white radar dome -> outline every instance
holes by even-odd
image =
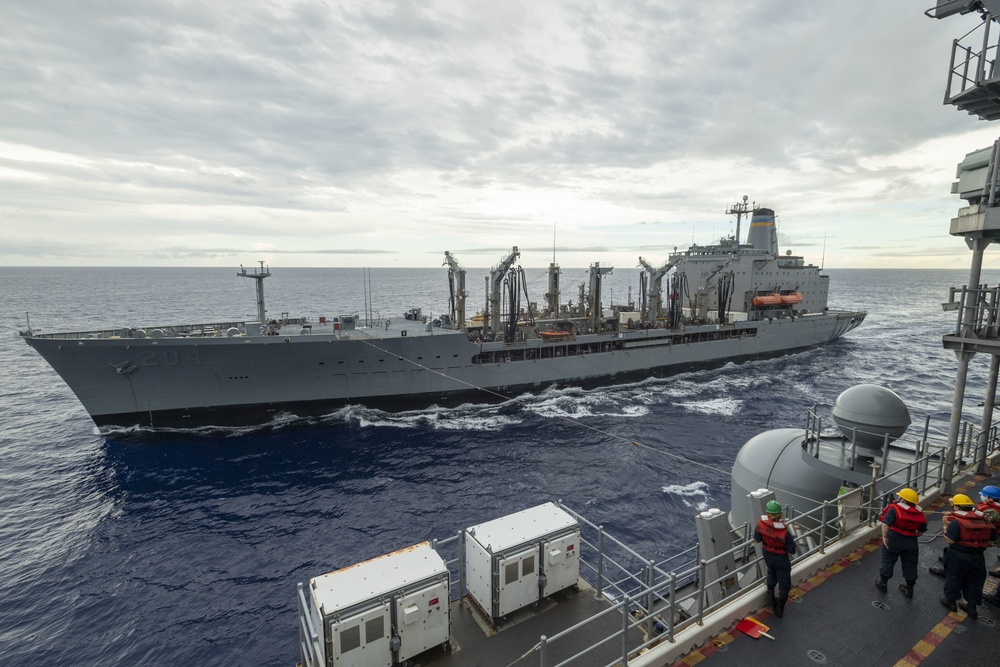
[[[836,497],[842,482],[814,468],[804,460],[802,446],[807,432],[803,429],[785,428],[767,431],[755,436],[745,443],[738,453],[732,469],[732,496],[730,522],[736,528],[749,521],[756,522],[757,516],[750,517],[746,495],[765,486],[775,492],[776,499],[782,506],[793,505],[798,516],[822,504],[823,500]]]
[[[881,386],[870,384],[862,384],[850,388],[841,393],[836,400],[832,410],[833,418],[843,434],[856,445],[860,453],[875,456],[882,455],[882,448],[887,436],[890,443],[905,433],[911,421],[908,409],[900,397],[893,392]]]

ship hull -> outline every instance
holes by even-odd
[[[67,383],[100,428],[234,426],[268,423],[281,413],[302,416],[321,415],[351,403],[395,411],[471,401],[488,401],[556,385],[595,386],[665,375],[688,369],[772,356],[828,343],[862,323],[864,312],[831,312],[790,318],[685,328],[682,332],[658,329],[582,335],[570,341],[549,342],[536,339],[513,345],[471,342],[458,331],[416,336],[399,335],[344,337],[337,334],[244,337],[162,338],[67,338],[27,335],[26,339]]]

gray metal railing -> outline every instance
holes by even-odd
[[[971,88],[977,87],[994,78],[998,51],[997,36],[991,35],[992,21],[985,20],[958,39],[953,40],[950,69],[946,86],[945,102]],[[982,30],[981,38],[975,33]],[[991,37],[995,43],[990,43]]]
[[[320,667],[326,664],[322,645],[317,631],[314,625],[314,617],[302,583],[297,584],[297,596],[299,627],[299,636],[301,663],[301,667]]]
[[[959,290],[953,288],[951,295],[953,301],[956,294],[960,295],[955,332],[955,336],[962,336],[971,331],[978,337],[994,339],[998,338],[998,323],[1000,323],[1000,286],[990,287],[984,284],[975,289],[964,286]]]
[[[620,612],[623,617],[622,629],[559,663],[551,664],[546,661],[549,647],[597,621],[597,617],[540,640],[542,667],[562,667],[572,664],[594,664],[577,662],[607,644],[620,642],[623,647],[622,660],[626,661],[643,649],[664,642],[674,643],[676,634],[693,625],[702,625],[707,615],[741,595],[752,593],[763,578],[762,559],[756,555],[748,525],[734,531],[742,535],[730,549],[707,560],[693,559],[672,568],[663,567],[679,560],[680,554],[658,564],[651,562],[645,578],[626,568],[634,585],[627,589],[618,581],[613,586],[621,595],[609,595],[615,604],[599,616]],[[827,551],[831,546],[858,531],[873,526],[882,507],[904,486],[911,486],[923,497],[942,484],[944,445],[931,445],[929,417],[924,424],[922,436],[914,448],[914,460],[892,466],[882,465],[883,475],[874,477],[869,484],[852,489],[801,514],[789,506],[786,520],[801,547],[793,562]],[[957,452],[964,465],[956,468],[956,477],[970,473],[978,461],[1000,449],[996,428],[983,439],[972,424],[966,422]],[[735,574],[740,580],[739,591],[713,604],[707,604],[707,591],[714,587],[722,588]],[[712,581],[703,576],[711,564],[734,557],[738,565],[736,572],[726,572]],[[644,627],[645,641],[629,647],[628,632]],[[811,410],[811,421],[817,434],[821,422]],[[649,632],[651,618],[655,623],[656,632]],[[658,600],[663,605],[658,608],[648,600]],[[582,520],[575,512],[563,506],[565,510]],[[698,552],[694,546],[684,556]],[[605,533],[601,533],[606,543],[611,538]],[[603,555],[600,560],[608,562],[610,557]],[[621,663],[617,659],[604,667]],[[629,548],[630,555],[642,558]]]
[[[565,667],[569,665],[595,665],[593,654],[609,646],[620,646],[621,656],[603,667],[625,663],[643,649],[666,642],[675,643],[677,634],[695,625],[703,625],[707,615],[745,595],[757,594],[765,569],[754,545],[750,524],[732,529],[733,547],[709,559],[699,559],[698,545],[658,562],[645,557],[560,502],[559,506],[578,520],[581,530],[581,577],[593,586],[597,594],[612,603],[598,614],[551,636],[541,636],[536,648],[540,667]],[[934,435],[928,418],[914,447],[912,460],[885,459],[869,483],[847,490],[802,514],[789,505],[785,519],[800,546],[793,563],[828,550],[838,542],[872,526],[885,503],[904,486],[912,487],[923,497],[943,485],[944,446],[931,443]],[[996,427],[984,436],[971,423],[964,423],[956,451],[955,478],[968,474],[989,455],[1000,451],[1000,441]],[[432,544],[448,565],[452,600],[465,598],[464,530]],[[304,667],[323,664],[314,660],[323,653],[301,583],[299,589],[300,645]],[[835,441],[837,436],[822,433],[822,421],[810,409],[803,448],[810,452],[823,441]],[[705,576],[712,564],[734,558],[738,567],[712,580]],[[708,590],[724,590],[735,575],[740,584],[735,591],[710,604]],[[562,643],[575,653],[559,663],[549,661],[551,648]],[[610,633],[606,630],[608,617],[621,614],[621,628]],[[601,638],[580,649],[579,632]]]

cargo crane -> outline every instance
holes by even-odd
[[[648,288],[647,292],[648,308],[643,303],[642,315],[643,321],[654,324],[662,311],[662,281],[671,268],[675,265],[676,261],[668,262],[659,268],[655,269],[640,256],[638,265],[645,270],[647,274]]]
[[[465,286],[466,272],[450,252],[445,251],[445,263],[449,268],[448,272],[450,303],[450,317],[453,329],[463,329],[465,325],[465,300],[468,294]]]
[[[483,323],[489,322],[489,332],[494,335],[501,331],[501,288],[502,282],[508,271],[519,257],[519,250],[515,245],[511,251],[497,266],[493,267],[487,280],[487,312]]]

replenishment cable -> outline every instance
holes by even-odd
[[[587,424],[583,423],[576,419],[556,414],[555,417],[611,439],[615,440],[704,469],[745,481],[755,482],[755,479],[735,474],[731,470],[727,470],[683,456],[679,454]],[[368,340],[364,340],[366,344],[384,353],[393,355],[423,370],[431,372],[468,387],[506,402],[516,400],[506,395],[451,376],[413,360],[402,357],[395,353]],[[785,488],[771,484],[768,488],[799,499],[815,502],[815,499],[807,497]],[[947,514],[948,511],[925,511],[925,515]]]

